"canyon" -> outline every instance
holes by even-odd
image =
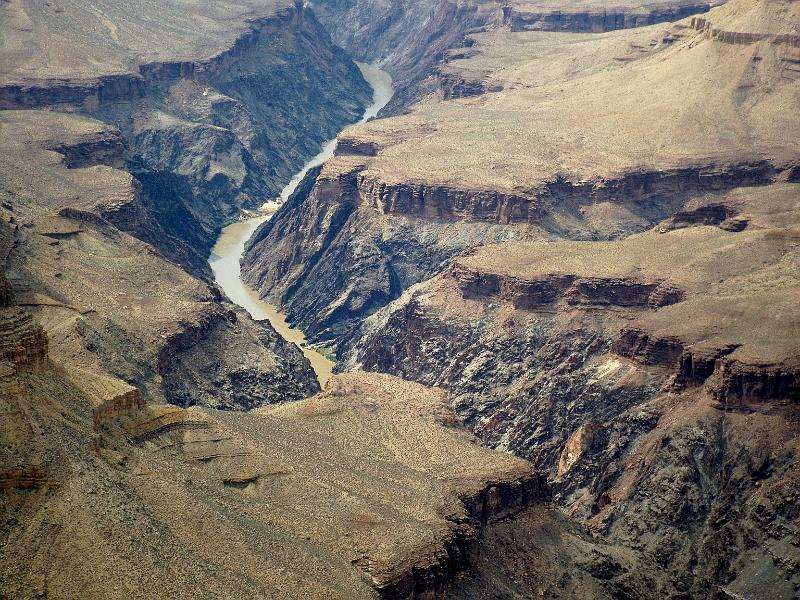
[[[470,0],[315,0],[149,1],[13,0],[0,6],[0,214],[0,598],[714,598],[795,598],[800,592],[800,118],[800,5],[788,0],[522,1]]]

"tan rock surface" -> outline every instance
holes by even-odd
[[[27,0],[13,0],[2,7],[5,19],[3,43],[0,49],[5,58],[0,76],[0,84],[41,82],[50,79],[83,80],[118,74],[139,74],[139,66],[147,63],[193,61],[208,59],[228,49],[237,38],[248,31],[250,20],[272,16],[293,4],[286,0],[268,1],[238,0],[222,3],[168,1],[156,3],[146,0],[124,2],[112,0],[89,3],[72,0],[60,0],[43,3]]]
[[[248,415],[162,407],[133,407],[92,428],[90,399],[54,370],[28,378],[22,395],[4,398],[3,444],[16,452],[2,455],[2,471],[14,474],[2,507],[17,511],[19,524],[7,533],[2,564],[5,589],[13,595],[41,592],[59,597],[276,597],[405,597],[413,590],[438,590],[477,559],[477,534],[486,523],[524,509],[543,494],[526,461],[486,450],[458,425],[441,392],[381,375],[335,376],[324,393],[307,400]],[[42,473],[25,495],[21,490],[34,466]],[[47,435],[18,437],[27,428],[47,428]]]
[[[363,175],[389,184],[419,182],[446,184],[458,189],[515,191],[536,196],[544,185],[560,176],[572,182],[617,177],[629,172],[768,159],[778,164],[797,159],[800,134],[793,109],[800,101],[800,79],[791,73],[798,48],[789,43],[767,40],[744,45],[723,43],[689,27],[689,19],[677,26],[665,25],[601,34],[512,33],[503,31],[476,35],[475,57],[456,60],[447,66],[466,72],[474,70],[504,86],[502,91],[454,101],[428,101],[415,106],[408,115],[376,121],[347,130],[342,137],[372,143],[380,149],[375,157],[367,160]],[[731,30],[755,29],[776,34],[792,34],[800,17],[795,3],[735,1],[708,12],[707,20]]]

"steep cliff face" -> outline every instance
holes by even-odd
[[[87,56],[71,61],[55,56],[50,63],[34,68],[35,62],[13,61],[0,86],[0,105],[4,108],[51,108],[80,111],[117,126],[128,144],[130,168],[141,184],[142,204],[165,231],[180,239],[205,258],[221,225],[237,216],[242,208],[254,208],[275,195],[298,167],[345,124],[357,119],[370,98],[370,89],[349,57],[332,44],[327,33],[302,3],[282,2],[246,5],[223,15],[201,4],[186,13],[169,3],[160,9],[164,36],[138,54],[130,52],[143,40],[122,42],[122,37],[134,37],[143,29],[157,38],[157,29],[150,22],[152,7],[106,3],[98,10],[101,18],[96,22],[82,14],[80,4],[55,5],[44,11],[25,2],[7,8],[12,22],[27,21],[29,26],[11,29],[25,43],[42,46],[45,53],[58,43],[54,32],[76,27],[74,43],[87,45]],[[94,25],[100,32],[112,28],[118,45],[107,46],[89,33]],[[207,38],[193,39],[192,20],[204,18]],[[190,40],[175,35],[176,30],[184,31]],[[153,61],[141,62],[149,53]],[[194,13],[212,10],[213,15]]]
[[[665,233],[652,232],[613,242],[560,242],[487,246],[456,260],[448,272],[415,287],[364,323],[347,367],[388,372],[450,390],[457,411],[475,432],[492,445],[527,457],[550,474],[557,503],[570,515],[602,534],[607,541],[643,552],[644,559],[668,568],[676,590],[703,597],[719,586],[732,594],[751,595],[758,585],[775,586],[777,597],[791,597],[798,582],[793,574],[797,553],[792,549],[778,551],[781,567],[774,566],[770,548],[781,547],[798,531],[790,523],[795,513],[797,435],[792,429],[800,399],[797,296],[797,184],[733,190],[717,202],[747,217],[749,225],[740,233],[702,224]]]
[[[708,11],[714,6],[724,2],[706,2],[694,0],[673,2],[668,0],[640,5],[633,3],[629,6],[599,6],[591,2],[579,2],[572,6],[547,2],[522,2],[509,4],[502,7],[502,23],[513,31],[537,30],[544,31],[603,32],[647,26],[658,23],[676,21],[691,15]]]
[[[305,160],[316,153],[320,144],[335,135],[345,124],[357,120],[372,93],[352,60],[336,47],[310,11],[298,6],[286,15],[253,24],[253,31],[238,41],[230,51],[202,65],[202,70],[188,78],[178,78],[158,94],[156,101],[133,109],[124,130],[136,160],[133,173],[140,175],[149,206],[170,232],[189,240],[202,236],[202,250],[207,254],[221,225],[237,216],[242,208],[255,208],[276,195]],[[118,117],[113,110],[109,118]]]
[[[340,134],[339,157],[327,164],[312,192],[281,213],[248,250],[243,269],[248,282],[285,308],[291,319],[309,330],[312,339],[347,346],[358,321],[411,285],[443,269],[456,253],[482,243],[490,244],[507,239],[617,239],[660,225],[670,229],[704,221],[734,231],[747,227],[744,218],[714,207],[709,198],[741,186],[764,186],[793,178],[797,167],[796,120],[780,108],[797,96],[797,79],[785,75],[795,48],[784,33],[792,28],[772,4],[745,2],[716,8],[704,18],[732,31],[754,24],[774,36],[748,45],[727,44],[691,27],[692,20],[604,33],[555,33],[498,31],[470,34],[472,46],[452,54],[440,73],[479,83],[480,94],[453,99],[452,90],[413,105],[408,113],[352,127]],[[708,79],[685,76],[710,64],[719,65]],[[700,119],[694,107],[713,99],[711,113]],[[354,282],[342,273],[340,264],[353,264]],[[669,90],[686,81],[682,102]],[[769,94],[759,92],[769,82]]]
[[[284,341],[270,326],[254,323],[245,313],[235,311],[221,296],[220,291],[188,273],[192,263],[184,270],[164,258],[164,253],[178,261],[201,260],[189,245],[168,235],[142,204],[140,185],[129,173],[111,165],[123,162],[110,148],[120,148],[119,137],[100,121],[49,111],[1,111],[3,152],[0,156],[4,175],[3,208],[6,232],[3,239],[4,297],[31,311],[47,332],[51,357],[59,362],[120,379],[141,390],[146,400],[183,405],[201,404],[231,409],[245,409],[276,401],[303,398],[319,389],[311,367],[298,348]],[[47,342],[43,330],[18,308],[6,308],[4,350],[7,360],[41,366]]]

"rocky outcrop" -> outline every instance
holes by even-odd
[[[677,211],[660,229],[666,231],[700,225],[714,225],[730,231],[740,231],[746,228],[749,222],[744,218],[737,218],[738,210],[734,207],[723,204],[714,203],[687,210]]]
[[[56,141],[53,145],[46,147],[64,156],[64,165],[70,169],[84,168],[98,165],[104,165],[118,167],[123,166],[126,156],[125,142],[119,131],[112,129],[100,131],[93,135],[71,140],[66,143]]]
[[[468,79],[455,73],[446,72],[439,70],[436,74],[439,95],[445,100],[449,100],[473,96],[478,96],[490,92],[500,91],[502,87],[498,85],[491,85],[487,86],[485,82],[480,80]]]
[[[359,196],[376,210],[385,214],[397,214],[415,216],[431,219],[464,220],[481,220],[503,224],[524,223],[538,220],[538,203],[536,197],[505,192],[486,190],[460,190],[445,186],[435,186],[409,183],[397,184],[387,184],[378,180],[364,176],[358,178],[357,184]]]
[[[400,214],[436,219],[487,221],[507,224],[520,223],[541,224],[548,210],[558,210],[558,204],[574,203],[578,206],[609,201],[621,203],[634,200],[639,202],[649,197],[657,197],[667,193],[680,194],[714,190],[722,190],[745,185],[763,185],[775,180],[784,168],[774,166],[765,160],[729,165],[695,166],[671,170],[630,172],[617,179],[601,179],[594,181],[571,181],[561,178],[542,184],[541,189],[531,190],[524,194],[491,190],[466,190],[420,183],[386,183],[373,176],[352,171],[339,177],[340,184],[348,186],[342,193],[351,200],[359,197],[383,214]],[[345,132],[343,155],[350,148],[359,146],[359,140],[350,140]]]
[[[726,407],[734,408],[745,404],[787,399],[795,403],[800,402],[800,365],[794,364],[762,365],[745,364],[739,361],[723,357],[714,362],[714,370],[709,377],[709,391],[715,399]]]
[[[654,336],[635,328],[623,328],[611,349],[615,353],[637,361],[642,364],[666,367],[675,372],[673,389],[682,390],[691,387],[705,385],[712,398],[728,408],[754,402],[760,402],[776,399],[800,399],[798,387],[800,368],[791,364],[749,364],[731,356],[738,348],[737,343],[718,347],[691,343],[676,337]]]
[[[42,327],[36,323],[28,312],[15,307],[0,309],[0,363],[7,362],[13,365],[16,370],[37,372],[42,370],[46,364],[48,353],[48,341],[47,336]]]
[[[784,44],[798,48],[800,48],[800,35],[795,34],[783,33],[735,31],[729,31],[713,27],[712,23],[708,20],[702,17],[693,17],[690,22],[691,28],[702,32],[710,39],[727,44],[732,44],[745,45],[763,41],[768,41],[775,45]]]
[[[95,428],[122,415],[128,415],[145,407],[145,401],[140,391],[134,388],[122,393],[116,395],[104,401],[98,406],[93,409],[92,415]]]
[[[591,10],[582,11],[578,8],[566,8],[562,10],[539,7],[522,3],[519,7],[513,4],[502,6],[502,23],[513,31],[556,31],[580,33],[596,33],[647,26],[659,23],[676,21],[697,13],[708,12],[715,3],[689,1],[691,2],[662,3],[640,8]]]
[[[210,405],[225,409],[247,409],[271,403],[301,399],[319,391],[319,384],[315,378],[309,377],[311,365],[297,346],[284,341],[268,322],[241,323],[245,316],[230,310],[211,310],[194,323],[183,322],[179,330],[166,337],[157,357],[157,372],[161,376],[166,400],[173,404],[186,407],[197,404]],[[260,358],[247,348],[251,344],[263,347],[264,358]],[[238,347],[244,351],[240,354],[232,354],[232,350]],[[272,364],[263,364],[267,356]]]
[[[650,198],[659,198],[667,194],[695,194],[706,191],[723,191],[734,187],[771,184],[788,167],[772,165],[768,160],[734,164],[695,166],[667,170],[630,172],[617,179],[600,179],[589,181],[572,181],[561,178],[541,184],[541,188],[522,193],[487,190],[458,189],[448,185],[433,185],[426,183],[387,183],[368,173],[362,173],[362,165],[336,166],[330,168],[331,174],[323,180],[325,187],[316,194],[321,198],[330,197],[340,203],[365,203],[381,213],[413,216],[429,219],[484,221],[505,224],[523,223],[542,224],[548,213],[558,211],[560,205],[578,206],[606,202],[642,202]],[[336,153],[341,157],[372,155],[378,150],[370,142],[352,138],[345,132],[341,137],[341,149]]]
[[[591,423],[585,423],[576,429],[569,437],[565,443],[558,462],[557,476],[562,477],[579,461],[584,458],[584,454],[595,452],[601,449],[605,444],[606,430],[604,426]]]
[[[514,481],[491,483],[476,493],[461,499],[468,513],[468,520],[457,522],[443,542],[442,551],[431,557],[426,564],[416,564],[412,569],[396,574],[389,579],[373,577],[373,584],[380,597],[389,600],[398,600],[410,598],[426,598],[439,596],[446,592],[455,582],[479,568],[481,547],[480,540],[483,528],[491,528],[494,523],[511,518],[547,500],[548,496],[546,481],[542,473],[535,473]]]
[[[13,489],[26,491],[39,489],[45,486],[49,480],[46,472],[39,468],[33,467],[28,468],[23,467],[0,473],[0,490],[11,490]]]
[[[144,79],[133,75],[112,75],[101,77],[92,81],[45,81],[35,84],[7,84],[0,86],[0,109],[29,109],[49,107],[94,107],[104,103],[112,103],[119,100],[140,97],[144,92]]]
[[[679,302],[683,297],[683,292],[664,281],[646,282],[617,278],[582,278],[569,274],[552,274],[539,279],[525,279],[509,275],[482,271],[455,261],[450,270],[450,275],[454,277],[463,298],[485,298],[494,297],[509,302],[517,309],[528,309],[554,303],[560,300],[572,305],[635,307],[656,308]]]
[[[680,341],[673,337],[661,337],[653,339],[646,333],[640,330],[625,327],[621,332],[619,338],[611,349],[619,355],[637,360],[643,364],[658,365],[673,368],[680,363],[686,365],[687,370],[686,375],[691,375],[693,380],[695,371],[701,371],[705,369],[695,369],[693,360],[688,357],[684,357],[684,348]]]

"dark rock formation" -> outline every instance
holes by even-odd
[[[249,409],[277,402],[298,400],[316,393],[320,388],[316,378],[309,376],[310,365],[298,347],[283,340],[267,321],[252,323],[247,315],[232,311],[210,313],[197,323],[184,325],[181,330],[167,337],[158,353],[157,372],[162,378],[165,397],[169,403],[185,407],[197,404],[232,410]],[[250,347],[262,347],[263,353],[254,353]],[[264,364],[264,353],[268,356],[272,364]]]
[[[16,308],[7,308],[0,310],[0,364],[8,362],[16,369],[36,371],[43,369],[48,356],[48,342],[46,334],[40,325],[34,321],[30,314],[23,310]]]
[[[442,269],[449,259],[465,248],[482,242],[499,241],[518,235],[492,222],[472,226],[448,221],[432,222],[421,227],[418,221],[392,218],[390,228],[384,229],[380,226],[381,212],[360,197],[361,178],[357,171],[334,172],[326,168],[316,180],[308,179],[291,199],[254,235],[244,257],[242,268],[245,281],[281,305],[291,321],[299,324],[312,341],[342,342],[361,319],[400,295],[404,289]]]
[[[199,274],[200,261],[184,252],[167,251],[167,247],[187,243],[193,251],[205,259],[222,224],[237,217],[241,208],[254,208],[275,195],[294,172],[346,123],[356,120],[369,100],[369,88],[352,61],[331,43],[327,33],[303,5],[295,2],[269,16],[251,20],[246,29],[228,48],[205,60],[156,62],[139,65],[137,73],[101,76],[95,79],[0,85],[0,105],[4,108],[29,108],[52,107],[80,111],[118,126],[127,143],[128,153],[122,153],[119,131],[85,145],[78,143],[65,148],[54,145],[53,150],[64,151],[67,167],[80,167],[129,160],[131,170],[141,181],[142,205],[152,212],[160,228],[177,238],[172,243],[156,244],[167,256]],[[125,229],[151,243],[159,236],[142,226]]]
[[[502,8],[502,23],[515,31],[537,30],[542,31],[560,31],[580,33],[587,32],[606,32],[615,30],[649,26],[658,23],[676,21],[692,15],[710,10],[715,4],[701,1],[664,2],[648,6],[625,8],[580,9],[567,6],[564,10],[523,3],[519,6],[507,5]]]
[[[383,0],[378,2],[330,0],[320,0],[314,3],[314,10],[331,33],[334,40],[358,60],[378,63],[392,75],[396,94],[384,111],[385,115],[396,113],[433,89],[433,82],[427,79],[448,49],[460,47],[469,32],[497,23],[498,19],[496,3],[417,0],[405,4]]]
[[[691,167],[662,172],[634,172],[619,179],[582,182],[559,180],[544,184],[541,190],[519,193],[460,189],[426,184],[385,183],[361,172],[360,158],[367,151],[350,151],[361,146],[345,132],[342,137],[344,147],[337,159],[328,164],[312,189],[310,182],[255,235],[246,252],[242,267],[245,281],[283,307],[293,322],[300,324],[311,340],[345,343],[357,322],[398,296],[410,286],[442,269],[455,254],[478,245],[543,233],[575,238],[602,237],[602,232],[587,233],[585,221],[579,220],[584,208],[611,202],[638,216],[637,223],[604,223],[608,237],[617,237],[660,222],[693,196],[709,192],[720,193],[740,185],[765,185],[778,178],[784,170],[765,161],[744,162],[734,165]],[[673,303],[682,297],[679,291],[655,282],[634,289],[630,282],[615,284],[587,281],[577,282],[570,292],[571,302],[642,303],[658,306]],[[538,302],[537,294],[547,301],[563,283],[551,282],[528,282],[529,290],[508,291],[520,297],[515,302]],[[675,229],[684,217],[675,216],[671,227]],[[340,264],[351,264],[349,272],[341,271]],[[386,215],[391,228],[382,226]]]

